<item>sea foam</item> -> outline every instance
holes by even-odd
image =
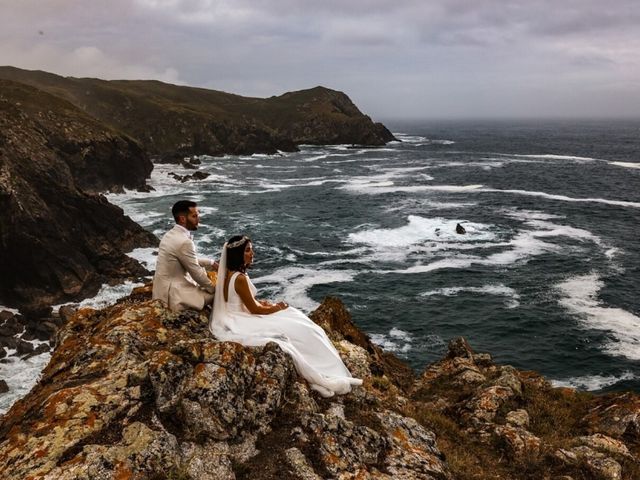
[[[597,295],[604,284],[596,272],[584,275],[571,277],[556,286],[563,296],[559,301],[561,306],[578,316],[586,327],[607,332],[612,337],[604,346],[604,351],[614,356],[620,356],[635,360],[640,360],[640,318],[632,313],[620,308],[603,306]]]
[[[582,162],[586,162],[601,161],[601,160],[589,157],[573,156],[566,155],[546,154],[499,154],[504,155],[516,157],[529,158],[557,160],[564,160]]]
[[[348,238],[351,243],[361,243],[376,247],[386,247],[393,248],[404,247],[429,241],[449,241],[454,240],[459,242],[482,241],[492,240],[496,235],[490,231],[489,225],[464,221],[460,219],[447,219],[439,217],[429,218],[413,215],[408,215],[407,224],[398,228],[366,230],[349,234]],[[460,235],[455,233],[457,223],[463,223],[467,231],[467,235]]]
[[[19,314],[19,310],[18,310],[14,308],[8,307],[1,305],[0,306],[0,312],[3,311],[7,311],[15,315],[18,314]]]
[[[627,168],[640,169],[640,163],[624,162],[608,162],[612,165],[623,167]]]
[[[616,200],[612,200],[599,198],[580,198],[570,197],[563,195],[551,194],[543,192],[521,190],[503,189],[483,188],[476,191],[483,192],[505,193],[529,196],[540,197],[555,200],[570,202],[599,203],[610,205],[636,208],[640,208],[640,203]]]
[[[47,352],[24,359],[13,356],[6,358],[0,365],[0,378],[5,380],[9,389],[7,393],[0,395],[0,414],[4,414],[12,406],[14,402],[26,395],[37,382],[43,369],[47,364],[52,356],[48,351]]]
[[[618,376],[612,375],[588,375],[579,377],[555,380],[551,380],[552,385],[555,387],[567,387],[587,391],[598,391],[623,381],[635,380],[639,378],[637,374],[627,371]]]
[[[320,304],[308,296],[308,290],[315,285],[342,282],[348,282],[352,281],[355,275],[355,271],[345,270],[319,270],[310,268],[298,267],[286,267],[275,270],[273,273],[252,279],[253,283],[258,284],[275,284],[280,287],[277,290],[273,288],[269,289],[278,300],[283,300],[296,307],[306,312],[314,310]]]
[[[480,287],[469,287],[465,286],[442,288],[428,291],[419,295],[425,297],[441,295],[442,296],[455,296],[461,293],[466,293],[466,292],[484,295],[484,294],[502,296],[506,297],[505,303],[508,308],[515,308],[519,306],[518,300],[520,296],[515,290],[502,284],[491,284]]]
[[[528,224],[537,228],[537,230],[522,230],[516,233],[508,242],[489,243],[485,245],[498,246],[507,246],[511,248],[491,254],[486,257],[463,255],[456,255],[443,259],[439,259],[430,263],[414,265],[402,270],[396,270],[387,272],[412,274],[429,272],[447,268],[467,268],[472,265],[505,266],[525,262],[531,258],[546,253],[560,253],[569,248],[576,248],[572,246],[568,247],[543,240],[550,238],[564,236],[581,241],[589,241],[601,247],[606,248],[598,237],[585,230],[551,223],[546,221],[530,220]]]
[[[144,285],[144,283],[127,281],[122,284],[114,285],[103,285],[97,294],[93,297],[82,300],[78,305],[80,307],[87,307],[97,309],[101,309],[114,304],[117,300],[130,294],[134,287],[135,288]],[[56,310],[65,305],[69,305],[69,303],[54,305],[52,309]]]
[[[382,348],[387,351],[401,354],[405,354],[412,349],[413,336],[410,333],[394,327],[386,333],[374,333],[370,335],[371,341]]]
[[[410,193],[426,192],[431,191],[441,192],[462,193],[482,189],[483,185],[476,184],[466,185],[410,185],[406,186],[400,185],[396,185],[392,182],[380,183],[362,181],[360,182],[352,182],[339,188],[361,193],[374,194],[399,193],[399,192]]]

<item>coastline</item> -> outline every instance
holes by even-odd
[[[340,300],[327,298],[310,317],[327,332],[350,371],[365,383],[346,395],[323,400],[299,378],[289,357],[274,343],[255,348],[210,338],[207,316],[196,312],[171,313],[159,302],[150,300],[150,287],[142,287],[112,306],[101,310],[79,309],[59,332],[59,344],[40,381],[28,396],[16,403],[0,422],[0,471],[7,478],[46,476],[60,480],[88,478],[97,470],[110,479],[125,473],[147,479],[159,474],[199,480],[218,478],[267,480],[277,474],[293,479],[344,478],[451,480],[458,478],[590,478],[632,480],[640,473],[640,396],[631,393],[597,396],[550,386],[541,375],[494,363],[489,353],[476,353],[462,337],[450,341],[446,356],[417,375],[399,359],[375,346],[354,323]]]

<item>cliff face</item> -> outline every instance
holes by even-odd
[[[144,274],[142,266],[122,253],[135,247],[157,245],[157,239],[122,214],[122,210],[112,205],[95,192],[125,186],[131,188],[142,187],[153,166],[135,141],[106,127],[65,101],[26,85],[0,79],[0,248],[2,252],[0,259],[0,298],[3,303],[37,311],[50,304],[75,299],[82,293],[94,293],[107,278],[121,278]]]
[[[426,479],[517,478],[639,479],[640,399],[632,394],[598,397],[550,387],[540,376],[493,364],[488,354],[475,354],[462,338],[451,343],[447,358],[429,367],[417,380],[399,360],[377,348],[354,326],[340,301],[328,298],[311,317],[329,333],[349,369],[366,382],[347,396],[320,399],[296,373],[291,361],[275,344],[252,348],[214,340],[207,331],[207,316],[196,312],[172,314],[159,302],[149,301],[149,286],[103,311],[81,310],[59,332],[56,350],[39,383],[29,395],[15,404],[0,424],[0,472],[5,479],[99,479],[162,478],[185,479]]]
[[[157,245],[157,239],[134,224],[97,193],[122,188],[142,188],[153,167],[147,155],[156,156],[159,161],[181,161],[185,156],[201,154],[226,154],[274,153],[279,150],[294,151],[299,143],[351,143],[380,145],[394,138],[385,128],[363,115],[344,94],[319,87],[268,99],[248,98],[216,91],[171,85],[153,81],[113,81],[67,78],[44,72],[33,72],[10,67],[0,67],[0,246],[3,252],[0,262],[0,303],[42,314],[48,304],[74,300],[94,294],[102,282],[143,274],[141,266],[122,253],[135,247]]]
[[[345,94],[320,87],[266,99],[245,97],[212,90],[172,85],[156,81],[107,81],[95,79],[66,78],[44,72],[34,72],[8,67],[0,67],[0,77],[28,84],[65,99],[92,116],[138,140],[150,154],[169,159],[202,154],[215,155],[228,154],[275,153],[279,150],[294,152],[299,144],[324,144],[345,143],[381,145],[395,138],[382,124],[376,124],[360,112]]]

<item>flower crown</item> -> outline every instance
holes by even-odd
[[[247,242],[248,241],[250,241],[249,237],[245,236],[242,236],[242,238],[236,241],[231,243],[227,243],[227,249],[231,248],[235,248]]]

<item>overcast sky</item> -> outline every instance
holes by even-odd
[[[409,118],[548,117],[640,117],[640,2],[633,0],[139,0],[0,0],[0,64],[73,76],[134,79],[147,78],[262,97],[321,85],[346,92],[364,112],[379,120]]]

